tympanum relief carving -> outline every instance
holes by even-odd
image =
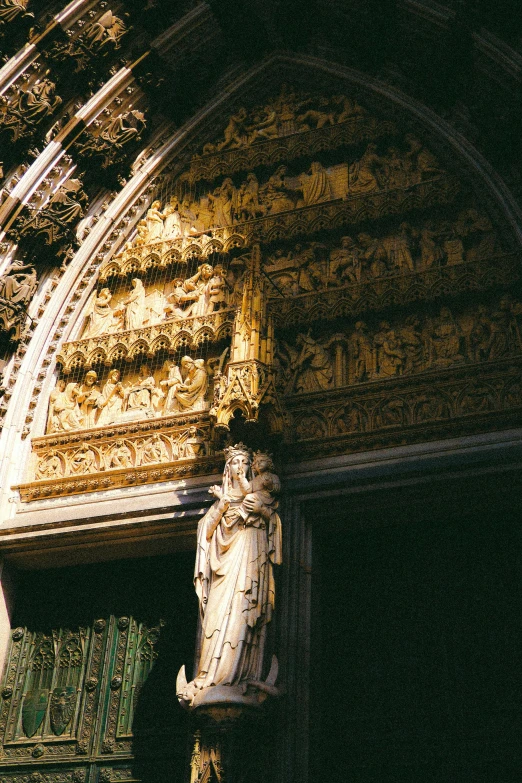
[[[53,487],[50,494],[103,487],[104,474],[160,479],[165,474],[156,466],[211,460],[215,446],[234,414],[255,422],[263,409],[272,433],[281,433],[285,441],[321,442],[321,453],[329,452],[324,440],[330,436],[334,450],[374,433],[506,410],[506,401],[519,399],[511,388],[480,405],[480,388],[465,393],[453,385],[451,404],[446,397],[456,371],[462,381],[477,372],[494,373],[497,364],[522,358],[519,324],[522,305],[502,294],[520,278],[516,256],[476,194],[457,180],[443,155],[417,132],[399,132],[394,122],[374,117],[355,97],[303,95],[285,87],[278,96],[254,107],[236,108],[185,171],[164,177],[120,252],[100,265],[97,283],[77,322],[76,338],[60,345],[57,356],[62,372],[50,397],[45,436],[34,441],[36,483]],[[48,237],[81,208],[81,185],[62,193],[35,216],[27,230]],[[122,144],[136,135],[118,115],[105,135]],[[443,385],[432,394],[425,379],[428,373]],[[416,388],[414,402],[400,391],[407,384]],[[102,433],[101,445],[81,433]],[[342,390],[350,389],[350,404],[342,401]],[[145,427],[158,427],[152,441]],[[466,307],[460,299],[476,291]]]

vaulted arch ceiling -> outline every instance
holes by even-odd
[[[516,132],[522,113],[522,60],[520,36],[507,23],[509,8],[499,3],[493,16],[476,3],[468,13],[458,1],[444,6],[430,2],[269,2],[216,3],[178,2],[74,2],[65,7],[22,0],[0,2],[0,33],[6,57],[0,73],[3,179],[0,206],[2,273],[16,260],[36,263],[39,284],[19,333],[4,334],[4,454],[10,437],[22,438],[29,432],[40,393],[50,386],[46,377],[59,341],[70,332],[69,317],[89,296],[99,264],[123,246],[152,200],[159,176],[173,177],[225,123],[225,117],[251,93],[265,97],[286,78],[305,86],[343,82],[363,94],[380,115],[389,111],[429,139],[477,188],[486,190],[514,242],[520,242],[519,175],[520,133]],[[4,487],[20,476],[20,463],[14,473],[8,457],[3,464]],[[44,225],[51,204],[59,218]]]

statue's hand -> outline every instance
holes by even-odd
[[[266,516],[266,508],[259,498],[255,497],[255,495],[249,495],[244,498],[243,503],[246,510],[250,513],[259,515]]]
[[[207,491],[215,497],[219,499],[222,497],[222,492],[221,488],[217,485],[212,485]]]
[[[228,509],[230,505],[230,499],[226,496],[222,496],[219,501],[218,507],[218,511],[222,513],[226,512]]]

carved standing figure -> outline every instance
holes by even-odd
[[[301,350],[294,364],[295,374],[295,393],[321,391],[330,388],[333,380],[333,371],[332,362],[325,348],[311,337],[310,333],[297,335],[296,346]]]
[[[276,512],[279,481],[272,471],[269,455],[257,455],[257,461],[253,466],[251,453],[242,443],[225,450],[226,463],[221,487],[213,486],[209,491],[218,499],[199,523],[195,576],[195,586],[200,605],[201,623],[198,666],[195,679],[187,685],[183,669],[178,676],[178,699],[188,706],[198,706],[207,700],[231,702],[257,701],[257,694],[268,688],[263,681],[266,634],[273,613],[275,594],[273,565],[281,563],[281,522]],[[252,481],[252,467],[256,467],[254,482],[260,486],[254,488]]]
[[[125,394],[120,379],[120,372],[114,368],[109,374],[97,404],[100,411],[97,423],[98,426],[111,424],[117,421],[122,412]]]
[[[152,242],[161,239],[164,225],[163,220],[163,215],[160,210],[161,205],[161,201],[154,201],[148,211],[146,216],[147,234],[147,241]]]
[[[145,291],[142,281],[135,277],[132,281],[133,289],[127,298],[122,302],[125,306],[124,326],[125,330],[138,329],[142,327],[145,316]]]

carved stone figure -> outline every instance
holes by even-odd
[[[349,235],[341,238],[341,248],[335,248],[330,252],[329,281],[338,282],[340,280],[344,282],[360,282],[361,275],[359,255],[353,239]]]
[[[144,114],[140,110],[135,109],[124,112],[122,112],[111,118],[107,126],[100,132],[100,137],[114,148],[121,148],[133,140],[139,139],[146,125]]]
[[[157,409],[158,402],[163,396],[163,392],[157,388],[154,377],[148,365],[142,365],[139,370],[139,379],[127,391],[127,410],[142,411],[150,415],[154,415]]]
[[[127,468],[132,466],[132,454],[130,449],[123,440],[119,439],[110,450],[106,457],[106,469],[110,469]]]
[[[334,435],[339,435],[347,433],[363,431],[364,427],[364,420],[360,409],[355,405],[348,403],[341,414],[334,420],[332,430]]]
[[[367,333],[367,327],[364,322],[360,321],[355,324],[355,330],[348,340],[349,354],[353,364],[353,377],[356,382],[361,382],[372,377],[374,360],[372,343]]]
[[[213,312],[227,307],[228,303],[228,286],[226,280],[226,273],[224,267],[221,265],[216,265],[213,269],[213,273],[209,283],[209,311]]]
[[[311,337],[310,333],[297,335],[296,344],[300,352],[294,362],[294,385],[296,393],[319,391],[330,388],[333,380],[333,370],[331,358],[323,346]]]
[[[304,113],[298,116],[297,120],[300,125],[302,130],[319,129],[328,125],[335,125],[335,112],[329,107],[329,103],[327,99],[323,99],[320,103],[321,108],[313,108],[309,109]]]
[[[115,320],[115,312],[111,306],[112,294],[109,288],[104,288],[98,293],[94,291],[87,305],[85,315],[85,327],[81,338],[92,338],[112,332],[117,323]]]
[[[377,348],[377,372],[380,377],[402,375],[405,358],[405,354],[399,337],[393,329],[385,328],[383,332],[374,336],[374,343]]]
[[[371,143],[367,147],[363,155],[359,160],[352,163],[349,167],[349,191],[359,193],[366,193],[375,191],[380,189],[379,177],[382,176],[381,170],[386,164],[386,160],[376,153],[377,148],[375,144]]]
[[[173,196],[165,208],[163,215],[163,219],[162,238],[167,240],[177,238],[183,235],[181,218],[179,210],[179,203],[177,198]]]
[[[165,463],[170,461],[166,445],[162,438],[157,434],[142,442],[140,451],[139,462],[140,465]]]
[[[404,358],[403,373],[408,374],[418,372],[422,370],[424,366],[425,358],[424,354],[425,350],[425,342],[424,337],[420,329],[420,321],[415,315],[411,315],[406,318],[404,325],[397,330],[399,334],[402,347],[404,351]]]
[[[49,404],[46,431],[46,433],[51,433],[61,431],[61,426],[58,412],[55,408],[55,404],[56,402],[64,392],[66,387],[66,382],[62,379],[58,379],[55,388],[51,393],[49,399]]]
[[[174,362],[167,360],[162,368],[167,375],[167,378],[160,381],[160,385],[166,393],[164,404],[164,413],[172,412],[175,408],[175,393],[178,387],[184,384],[179,367]]]
[[[492,331],[489,358],[496,359],[519,351],[521,347],[521,339],[519,327],[516,317],[521,312],[520,305],[514,303],[509,295],[506,295],[501,298],[498,308],[493,311],[492,316]]]
[[[442,307],[440,311],[440,316],[436,321],[431,335],[432,357],[433,364],[441,366],[446,366],[458,361],[462,361],[464,358],[461,351],[461,345],[462,331],[447,307]]]
[[[20,261],[15,261],[7,271],[0,279],[0,297],[20,306],[27,306],[37,288],[37,277],[35,268],[30,264],[25,264]]]
[[[201,410],[204,405],[204,400],[208,385],[208,375],[203,358],[195,360],[188,356],[184,356],[181,361],[181,374],[183,379],[183,383],[174,387],[171,406],[168,410],[174,412],[185,412],[191,410]]]
[[[92,50],[97,52],[102,51],[107,47],[118,49],[120,45],[120,40],[127,30],[125,23],[121,18],[115,15],[112,11],[108,10],[88,27],[83,37],[87,46]]]
[[[28,219],[21,219],[19,233],[23,235],[31,234],[35,236],[46,236],[46,244],[52,244],[62,239],[70,233],[76,221],[83,216],[83,207],[88,199],[82,188],[82,182],[78,179],[70,178],[61,184],[45,206]]]
[[[407,134],[405,139],[409,146],[409,150],[406,155],[406,161],[408,161],[410,166],[410,183],[414,184],[433,177],[439,175],[442,171],[438,162],[434,155],[422,145],[421,141],[411,134]]]
[[[421,257],[421,265],[423,269],[428,269],[434,265],[439,264],[442,260],[444,256],[443,250],[439,243],[436,241],[437,233],[434,229],[432,222],[428,221],[422,229],[420,235]]]
[[[194,302],[190,309],[190,316],[202,316],[206,315],[212,311],[211,297],[215,288],[215,283],[213,283],[213,269],[210,264],[204,263],[198,269],[197,273],[192,277],[187,279],[184,284],[184,288],[190,292],[190,295]],[[192,293],[189,289],[192,288]]]
[[[303,175],[300,177],[303,193],[304,206],[309,206],[331,200],[332,196],[331,188],[327,173],[320,162],[312,162],[309,176]]]
[[[236,114],[231,116],[224,132],[224,140],[217,145],[217,150],[220,151],[227,148],[235,148],[240,147],[246,144],[248,139],[248,134],[245,127],[245,121],[247,117],[247,111],[242,107]]]
[[[151,206],[147,212],[146,218],[147,234],[147,242],[152,242],[161,239],[162,237],[164,225],[163,220],[163,215],[160,210],[161,206],[161,202],[156,200],[151,205]]]
[[[99,410],[99,414],[97,422],[97,426],[113,424],[118,421],[122,413],[125,396],[124,390],[120,380],[120,372],[114,369],[109,372],[107,380],[103,387],[101,394],[97,402],[97,406]]]
[[[285,165],[280,165],[270,177],[266,183],[259,189],[262,196],[263,202],[268,210],[273,214],[293,209],[295,205],[295,200],[294,195],[290,189],[286,187],[285,180],[287,169]]]
[[[237,204],[237,192],[235,186],[230,178],[226,178],[220,187],[216,188],[213,193],[209,193],[208,197],[214,208],[214,222],[216,226],[231,226],[234,221],[234,217]]]
[[[36,478],[41,480],[57,478],[63,476],[63,466],[60,458],[55,450],[52,450],[39,462],[36,473]]]
[[[84,442],[81,447],[72,457],[70,461],[70,472],[73,474],[88,474],[97,472],[96,455],[93,449],[88,445],[90,444]]]
[[[79,387],[76,396],[76,400],[78,404],[83,428],[90,428],[95,426],[96,418],[98,412],[97,408],[101,395],[100,389],[97,383],[97,376],[96,372],[91,370],[86,373],[84,381]]]
[[[132,284],[133,288],[128,297],[122,302],[125,307],[124,322],[124,330],[138,329],[142,327],[145,317],[145,290],[142,281],[137,278],[132,278]]]
[[[206,446],[204,438],[199,434],[197,428],[194,426],[188,429],[186,437],[180,440],[180,456],[187,458],[197,458],[206,454]]]
[[[61,98],[55,94],[55,84],[48,79],[44,78],[35,82],[29,87],[16,90],[8,98],[4,96],[0,97],[0,129],[9,132],[12,142],[16,142],[20,138],[30,135],[34,132],[34,128],[47,117],[51,115],[62,102]]]
[[[411,227],[406,223],[402,223],[399,228],[399,232],[386,238],[383,242],[383,244],[387,251],[388,259],[393,271],[404,272],[413,272],[415,268],[411,252],[409,231]]]
[[[101,130],[97,132],[85,131],[76,144],[79,153],[91,157],[95,156],[102,159],[102,167],[106,168],[122,159],[122,151],[131,141],[139,141],[146,126],[145,114],[136,109],[132,109],[118,114],[110,118]]]
[[[369,235],[365,233],[360,233],[357,238],[360,248],[360,278],[364,280],[369,277],[372,278],[378,278],[384,276],[388,271],[386,260],[387,258],[386,250],[383,243],[378,238],[373,238]]]
[[[82,428],[82,420],[78,405],[77,399],[79,392],[79,385],[75,382],[71,382],[65,385],[65,389],[57,394],[53,402],[53,420],[57,427],[55,431],[68,431]]]
[[[196,291],[196,286],[190,279],[185,281],[181,278],[176,278],[173,282],[174,289],[167,295],[166,299],[167,303],[164,309],[166,318],[183,319],[191,316],[193,306],[199,298],[199,292]]]
[[[262,690],[267,626],[272,618],[275,595],[273,566],[281,562],[281,523],[276,511],[279,480],[273,472],[271,461],[267,455],[258,455],[255,464],[256,490],[252,482],[252,455],[242,444],[225,450],[226,460],[222,486],[209,489],[217,500],[199,523],[195,578],[196,591],[200,602],[201,624],[197,673],[193,681],[187,685],[183,669],[178,676],[178,698],[188,706],[195,707],[209,699],[213,702],[259,703],[257,689]]]

